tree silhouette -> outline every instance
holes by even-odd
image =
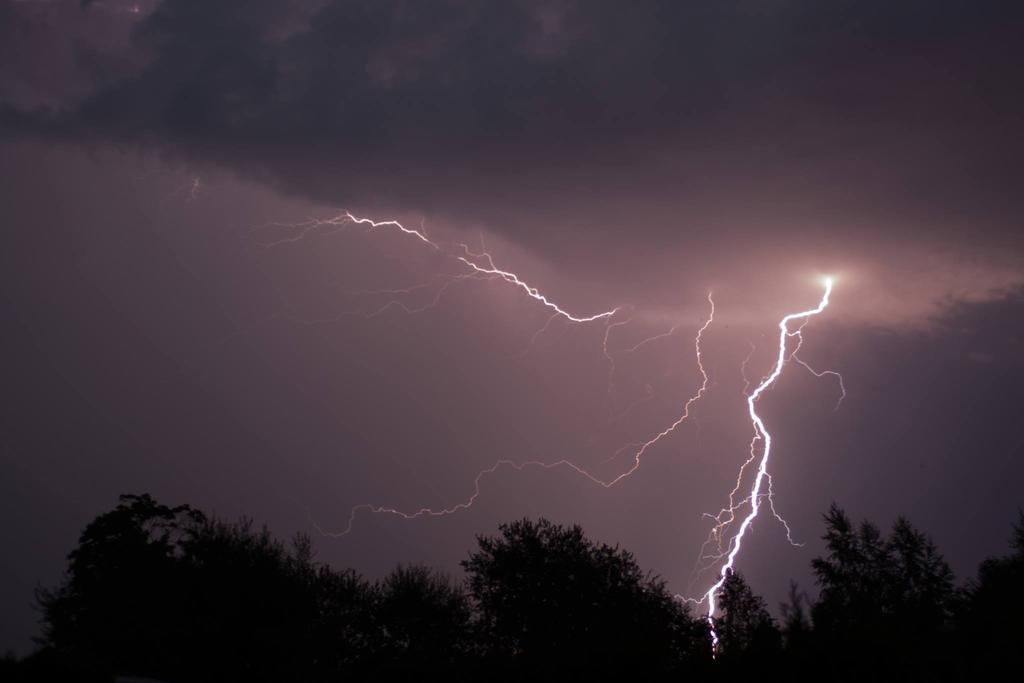
[[[815,657],[815,634],[808,613],[808,608],[811,604],[806,593],[800,590],[796,581],[790,581],[788,599],[780,605],[781,624],[783,651],[780,663],[785,669],[779,673],[790,679],[800,680],[812,677]]]
[[[98,517],[86,527],[79,539],[78,547],[70,553],[67,580],[55,591],[40,591],[37,596],[44,615],[43,643],[84,670],[98,674],[118,672],[133,673],[163,672],[172,670],[177,659],[186,598],[180,568],[181,546],[205,520],[202,514],[186,506],[171,508],[158,504],[149,496],[124,495],[115,509]]]
[[[43,645],[47,651],[77,671],[108,678],[117,674],[153,677],[170,681],[245,681],[313,680],[320,673],[337,673],[372,658],[372,646],[382,640],[373,631],[371,587],[350,573],[337,573],[313,563],[308,539],[299,537],[291,550],[272,538],[267,528],[256,531],[247,520],[232,524],[210,519],[187,506],[168,508],[145,496],[122,496],[119,506],[89,523],[71,555],[66,581],[56,590],[39,592],[44,619]]]
[[[805,605],[809,604],[808,598],[795,581],[791,581],[788,592],[788,599],[779,606],[782,620],[782,630],[787,649],[799,642],[804,642],[812,629]]]
[[[754,594],[740,574],[730,571],[723,584],[719,596],[718,603],[722,613],[715,621],[715,627],[719,637],[719,659],[733,669],[747,669],[771,664],[781,651],[781,634],[763,599]]]
[[[964,638],[965,655],[970,663],[970,674],[974,676],[994,676],[1008,670],[1020,670],[1024,663],[1024,625],[1021,620],[1024,609],[1024,512],[1019,512],[1011,540],[1012,553],[1004,557],[987,559],[980,565],[977,580],[968,586],[966,605],[960,621]]]
[[[466,581],[457,582],[424,566],[400,566],[376,583],[315,561],[309,537],[300,536],[286,546],[247,519],[227,524],[187,506],[167,507],[144,495],[128,495],[87,525],[69,558],[66,576],[56,589],[38,591],[44,626],[40,651],[22,660],[0,659],[0,679],[16,681],[109,681],[124,675],[168,681],[308,681],[440,679],[449,680],[524,680],[636,678],[658,679],[696,673],[724,680],[748,680],[754,675],[800,680],[958,680],[991,677],[1024,664],[1024,627],[1019,617],[1024,607],[1024,513],[1015,527],[1010,555],[986,560],[967,590],[954,589],[952,574],[932,541],[901,517],[887,535],[866,520],[855,526],[836,504],[824,515],[826,552],[811,562],[821,593],[812,603],[792,584],[788,603],[782,606],[782,630],[739,574],[731,573],[723,584],[715,626],[721,642],[712,662],[707,620],[695,617],[625,550],[588,540],[581,528],[525,519],[500,526],[497,536],[480,536],[464,565]]]
[[[305,677],[310,671],[310,664],[319,654],[310,648],[311,624],[315,623],[322,584],[318,583],[308,540],[301,537],[290,550],[273,538],[267,528],[253,529],[251,520],[243,520],[234,524],[213,520],[204,522],[182,542],[182,581],[187,591],[184,624],[188,627],[180,640],[189,654],[189,669],[201,663],[206,679],[282,680],[298,675]]]
[[[472,657],[470,623],[471,609],[464,589],[449,578],[423,566],[399,566],[379,583],[377,589],[376,612],[386,634],[386,650],[384,658],[391,670],[424,673],[451,672]]]
[[[897,520],[889,537],[885,538],[874,524],[864,521],[856,530],[842,509],[833,504],[825,517],[828,556],[811,561],[822,592],[812,609],[817,643],[840,679],[862,676],[868,667],[884,666],[894,675],[922,676],[925,671],[947,670],[955,593],[952,573],[932,541],[903,518]]]
[[[549,676],[564,672],[587,673],[636,672],[638,667],[651,672],[667,672],[694,665],[709,654],[706,628],[666,591],[663,581],[642,572],[629,552],[587,539],[579,526],[567,528],[542,519],[535,522],[523,520],[501,525],[499,537],[478,537],[479,548],[463,564],[468,574],[468,586],[478,609],[480,626],[491,649],[492,660],[499,656],[517,674]]]

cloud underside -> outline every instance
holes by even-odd
[[[1015,26],[1024,13],[1015,3],[823,3],[806,0],[763,2],[474,2],[164,0],[134,19],[113,15],[112,5],[69,3],[43,21],[20,3],[4,2],[2,12],[47,38],[9,46],[12,65],[71,53],[76,68],[34,81],[7,77],[7,130],[81,142],[141,145],[198,167],[215,166],[322,204],[371,211],[416,211],[460,227],[481,227],[557,259],[576,253],[605,267],[609,259],[637,259],[698,248],[704,260],[726,261],[739,251],[778,250],[840,263],[845,253],[874,243],[903,252],[955,253],[946,266],[998,254],[1001,261],[982,291],[1011,287],[1019,249],[1020,122],[1024,97],[1014,85],[1024,61]],[[124,36],[112,36],[115,19]]]

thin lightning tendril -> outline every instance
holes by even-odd
[[[555,313],[571,322],[578,323],[592,322],[603,319],[609,319],[617,313],[620,308],[617,308],[590,316],[574,316],[551,301],[536,288],[529,285],[512,272],[499,269],[494,264],[492,257],[486,252],[474,253],[464,244],[460,244],[465,254],[456,256],[457,260],[465,264],[478,273],[486,275],[492,275],[518,287],[529,296],[555,312]],[[483,259],[487,261],[487,266],[482,266],[470,259]]]
[[[741,364],[740,370],[744,385],[741,393],[745,398],[751,383],[747,375],[747,367],[757,348],[752,342],[748,341],[750,349],[749,353],[744,359]]]
[[[819,379],[828,376],[832,376],[836,378],[840,391],[840,395],[833,409],[836,412],[846,397],[846,390],[842,375],[837,372],[832,370],[818,371],[797,356],[795,351],[790,358],[805,368],[812,374]]]
[[[357,514],[361,511],[368,511],[374,514],[389,514],[409,520],[427,516],[435,517],[453,514],[471,507],[480,495],[482,479],[504,467],[520,471],[528,467],[546,469],[567,468],[604,488],[611,488],[637,471],[646,452],[661,440],[673,432],[689,417],[692,405],[706,394],[709,377],[704,367],[701,346],[703,335],[714,319],[714,302],[709,292],[708,299],[710,306],[709,316],[697,332],[694,343],[698,369],[702,379],[700,387],[684,404],[682,414],[670,425],[648,441],[638,444],[631,444],[620,449],[619,453],[631,447],[638,447],[633,456],[633,465],[613,478],[605,479],[595,475],[586,469],[566,459],[549,462],[534,460],[521,462],[505,459],[497,461],[487,468],[479,471],[474,479],[473,493],[464,501],[447,508],[436,509],[425,507],[409,512],[395,508],[366,503],[354,506],[350,511],[348,522],[344,529],[334,532],[326,531],[317,526],[318,531],[327,536],[334,537],[346,536],[353,530]]]

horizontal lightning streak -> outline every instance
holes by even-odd
[[[463,254],[451,253],[427,236],[424,231],[406,227],[398,220],[387,220],[379,221],[354,215],[347,211],[329,219],[316,219],[294,224],[272,224],[278,227],[298,229],[297,234],[270,242],[263,243],[263,247],[273,247],[300,241],[318,229],[329,228],[331,233],[343,230],[349,225],[366,226],[370,231],[382,228],[391,228],[413,237],[437,251],[443,252],[471,270],[468,275],[455,275],[438,278],[447,280],[432,303],[424,307],[412,309],[397,300],[384,305],[369,317],[376,316],[392,307],[398,307],[408,312],[418,312],[435,306],[442,292],[454,281],[480,276],[502,280],[519,288],[531,298],[553,311],[555,315],[574,323],[586,323],[610,319],[619,311],[618,307],[592,315],[582,316],[571,313],[552,301],[537,288],[528,284],[513,272],[498,268],[488,252],[473,253],[466,244],[460,244]],[[415,289],[422,289],[426,285],[400,290],[394,290],[396,294],[404,294]],[[482,265],[475,260],[483,260],[486,265]]]

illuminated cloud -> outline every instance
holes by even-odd
[[[327,0],[278,2],[175,0],[145,3],[140,15],[115,19],[101,3],[57,2],[42,20],[39,8],[7,0],[10,64],[45,62],[54,54],[94,54],[65,72],[29,71],[5,92],[7,129],[72,140],[140,146],[199,167],[219,167],[322,205],[375,213],[412,212],[454,229],[483,229],[574,268],[582,279],[607,278],[619,288],[643,266],[650,280],[685,271],[694,277],[671,285],[703,290],[715,277],[730,283],[745,272],[761,280],[816,267],[849,271],[858,283],[887,281],[886,287],[866,288],[859,300],[902,289],[901,303],[878,302],[881,318],[925,318],[946,300],[996,297],[1020,284],[1019,199],[1021,139],[1015,132],[1024,97],[1012,83],[1022,67],[1012,15],[1024,10],[956,1],[927,6],[886,3],[847,12],[818,2],[585,2],[530,0],[496,3]],[[782,269],[763,272],[753,254],[768,250]],[[46,38],[37,42],[12,39],[28,23]]]

